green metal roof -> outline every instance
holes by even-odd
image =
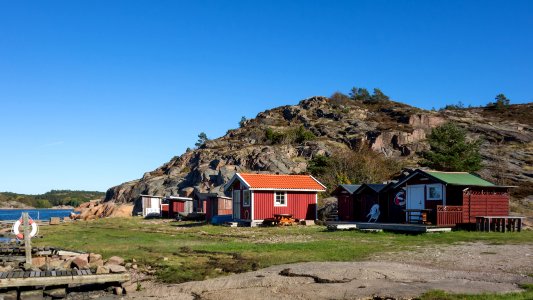
[[[496,185],[472,174],[464,172],[449,172],[427,171],[422,171],[447,184],[457,185],[472,186],[496,186]]]

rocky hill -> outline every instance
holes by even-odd
[[[107,191],[105,201],[131,202],[141,194],[168,195],[190,195],[194,190],[220,192],[224,183],[237,171],[258,171],[288,173],[299,173],[306,172],[309,160],[317,155],[328,155],[337,149],[367,147],[386,156],[403,161],[406,166],[417,167],[418,152],[427,149],[426,136],[433,127],[448,121],[454,121],[468,130],[469,134],[483,139],[482,152],[485,168],[479,173],[482,177],[503,184],[520,185],[514,194],[519,200],[528,196],[530,201],[533,193],[533,103],[511,106],[502,113],[483,108],[476,108],[436,111],[428,111],[391,101],[382,101],[375,103],[365,103],[342,98],[311,97],[302,101],[296,105],[279,107],[259,113],[256,118],[243,122],[241,128],[229,130],[226,135],[207,142],[199,148],[175,157],[160,167],[144,174],[143,178],[112,187]],[[306,139],[306,133],[314,138]]]

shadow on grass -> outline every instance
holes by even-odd
[[[209,224],[205,221],[196,222],[192,222],[186,221],[188,222],[182,221],[179,221],[171,223],[171,226],[175,227],[184,228],[191,228],[204,226]]]

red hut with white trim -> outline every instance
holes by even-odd
[[[293,218],[301,220],[314,220],[318,217],[316,213],[317,207],[317,194],[326,190],[325,186],[313,177],[309,175],[288,175],[266,174],[236,173],[229,182],[225,185],[225,191],[231,191],[233,205],[233,219],[236,221],[248,222],[252,227],[266,219],[272,218],[276,214],[291,214]]]

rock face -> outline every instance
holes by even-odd
[[[106,194],[105,202],[127,203],[138,200],[140,194],[189,196],[194,190],[220,192],[224,184],[238,171],[293,173],[306,172],[308,160],[317,155],[327,155],[337,148],[349,148],[368,147],[386,156],[405,160],[415,167],[419,152],[428,148],[425,138],[431,129],[448,121],[453,121],[466,128],[471,136],[483,138],[482,154],[486,167],[480,172],[483,177],[500,183],[526,186],[524,196],[528,195],[528,187],[533,187],[533,115],[524,117],[524,111],[533,111],[533,104],[513,105],[505,116],[497,113],[491,114],[480,108],[436,112],[423,110],[392,101],[375,104],[365,104],[353,101],[333,101],[324,97],[310,97],[293,106],[284,106],[259,113],[256,118],[246,121],[242,128],[229,130],[225,136],[209,141],[199,148],[175,157],[157,169],[144,174],[142,178],[110,188]],[[300,142],[284,142],[274,143],[266,138],[266,129],[278,132],[285,132],[302,126],[316,136],[315,140]]]
[[[88,220],[106,217],[128,217],[132,216],[133,205],[127,204],[117,205],[112,202],[101,203],[101,200],[94,200],[89,202],[83,203],[78,207],[74,211],[79,213],[79,215],[71,215],[72,218],[76,218],[86,220]]]

